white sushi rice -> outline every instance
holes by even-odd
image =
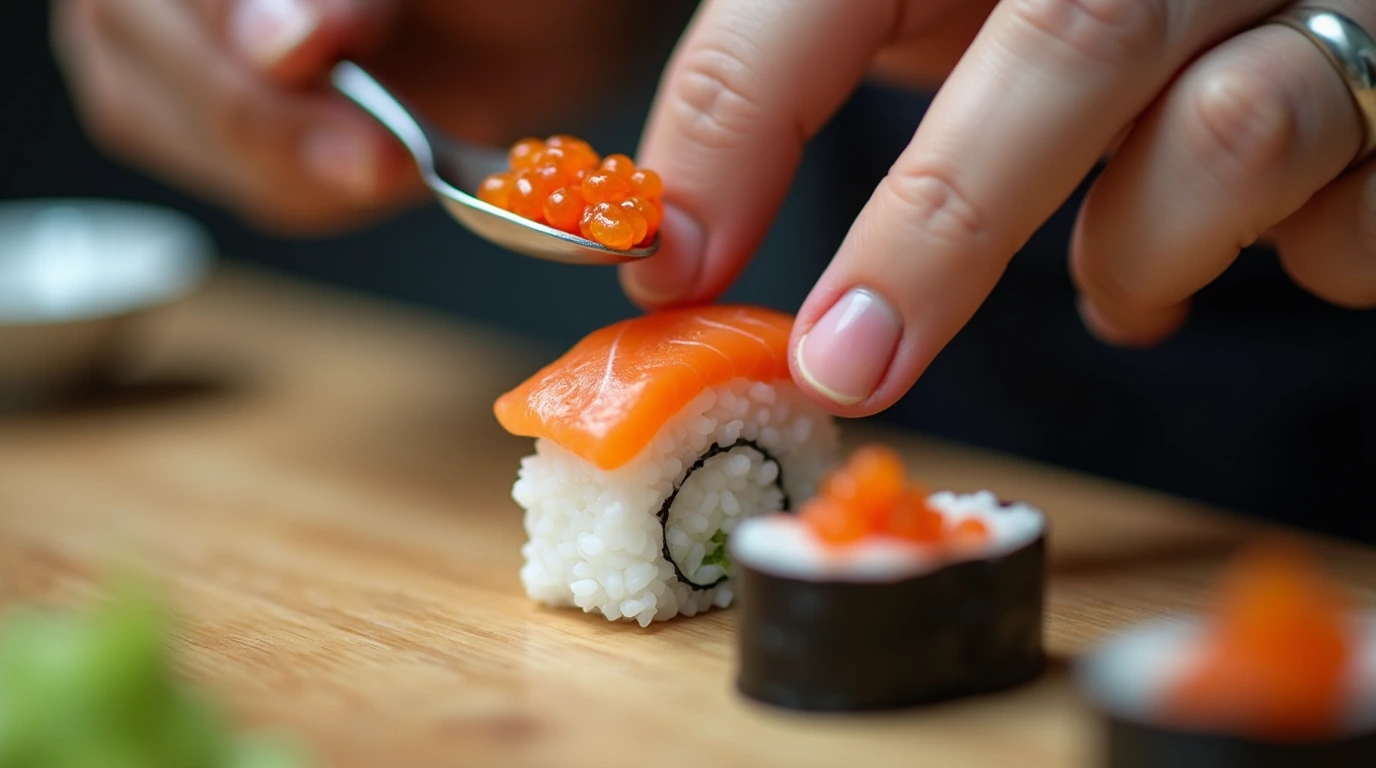
[[[611,471],[600,469],[546,438],[535,440],[536,453],[523,459],[512,496],[525,511],[526,541],[521,578],[529,597],[540,602],[601,613],[609,620],[630,619],[642,625],[729,605],[733,594],[729,581],[701,590],[680,581],[673,564],[694,584],[709,585],[725,574],[718,549],[743,518],[780,509],[785,492],[794,506],[813,495],[818,481],[834,460],[837,435],[832,417],[811,403],[786,379],[772,384],[738,379],[704,391],[664,425],[657,437],[629,463]],[[746,445],[713,456],[689,473],[714,444],[725,448],[742,439],[752,441],[779,463]],[[657,516],[666,498],[682,484],[663,527]],[[664,557],[666,541],[673,562]]]
[[[1121,717],[1140,722],[1153,722],[1159,720],[1161,702],[1166,693],[1197,660],[1202,648],[1204,626],[1196,616],[1183,616],[1149,622],[1109,639],[1083,661],[1078,671],[1080,687],[1101,707]],[[1376,727],[1376,612],[1357,617],[1350,628],[1357,650],[1352,659],[1342,711],[1342,728],[1344,733],[1364,732]]]
[[[954,552],[889,537],[878,536],[839,546],[824,542],[814,535],[807,523],[793,515],[770,515],[743,522],[731,540],[731,556],[752,568],[785,577],[812,581],[891,581],[919,575],[959,560],[996,557],[1010,553],[1032,542],[1045,531],[1045,519],[1041,511],[1020,502],[1003,508],[994,493],[982,491],[961,496],[950,492],[939,492],[928,497],[929,504],[941,512],[952,526],[972,517],[984,523],[989,531],[988,543],[974,551]]]

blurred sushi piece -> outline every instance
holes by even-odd
[[[1299,766],[1306,768],[1376,766],[1376,615],[1358,613],[1337,586],[1326,581],[1306,555],[1292,543],[1269,542],[1242,553],[1224,577],[1218,608],[1205,615],[1179,617],[1145,624],[1108,641],[1086,659],[1079,672],[1082,690],[1107,721],[1102,764],[1111,768],[1196,768]]]
[[[523,584],[530,598],[545,604],[576,607],[615,620],[633,620],[642,626],[731,604],[733,592],[726,542],[743,518],[784,509],[811,496],[834,454],[837,433],[831,416],[807,400],[792,383],[786,353],[793,317],[757,307],[716,305],[655,313],[620,322],[590,334],[562,357],[495,402],[496,417],[510,433],[535,438],[535,454],[523,459],[512,494],[524,511]]]
[[[1035,678],[1045,666],[1042,642],[1046,521],[1041,512],[1025,504],[1004,504],[989,492],[960,495],[947,492],[932,494],[907,480],[902,459],[885,447],[865,447],[827,478],[822,491],[796,515],[766,515],[741,522],[730,544],[741,590],[738,687],[747,698],[798,710],[847,711],[905,707],[1010,688]]]

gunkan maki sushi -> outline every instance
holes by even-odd
[[[1321,768],[1376,766],[1376,617],[1353,611],[1348,600],[1292,545],[1270,543],[1241,555],[1224,579],[1220,604],[1212,614],[1179,617],[1145,624],[1112,639],[1088,657],[1080,670],[1082,687],[1105,721],[1105,741],[1101,764],[1113,768],[1242,768],[1300,767]]]
[[[908,481],[902,459],[888,448],[866,447],[826,478],[821,492],[796,515],[772,514],[741,521],[731,539],[730,552],[740,594],[738,690],[750,698],[787,708],[828,711],[869,710],[902,707],[1009,688],[1035,678],[1045,665],[1042,642],[1046,521],[1041,512],[1025,504],[1003,504],[991,493],[931,493]]]

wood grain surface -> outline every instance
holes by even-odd
[[[503,434],[490,413],[493,398],[547,361],[540,351],[497,333],[241,270],[228,270],[200,296],[146,323],[132,381],[79,405],[0,417],[0,601],[72,605],[96,593],[114,566],[131,564],[153,575],[184,618],[176,648],[186,674],[221,693],[245,723],[289,727],[302,735],[325,766],[905,765],[1037,768],[1092,765],[1098,728],[1072,687],[1071,660],[1105,634],[1144,618],[1203,605],[1220,561],[1252,528],[1214,509],[1060,470],[862,426],[845,424],[849,440],[884,438],[905,450],[914,472],[935,486],[965,491],[986,488],[1042,506],[1052,519],[1047,641],[1052,665],[1041,681],[1017,691],[907,713],[836,717],[793,715],[752,705],[734,692],[734,614],[730,610],[640,627],[529,603],[518,580],[521,515],[508,493],[528,441]],[[1376,551],[1318,541],[1328,566],[1369,603],[1376,594]]]

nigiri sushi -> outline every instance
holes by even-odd
[[[642,625],[729,605],[733,594],[727,542],[741,519],[788,508],[812,495],[835,450],[837,435],[832,417],[806,399],[791,382],[786,351],[793,318],[767,309],[734,304],[656,312],[619,322],[588,335],[560,358],[496,401],[495,416],[509,433],[535,438],[535,453],[523,459],[511,494],[524,511],[525,541],[520,576],[527,594],[538,602],[602,613],[609,620],[633,620]]]
[[[1224,579],[1221,602],[1211,614],[1173,618],[1137,627],[1103,644],[1080,667],[1082,688],[1108,722],[1103,763],[1111,768],[1133,768],[1160,765],[1208,768],[1239,766],[1304,766],[1308,768],[1376,765],[1376,616],[1353,612],[1347,597],[1324,578],[1295,545],[1275,543],[1256,546],[1237,559]]]
[[[1041,512],[1025,504],[1003,504],[991,493],[932,493],[906,479],[904,463],[893,451],[875,446],[863,448],[824,481],[822,493],[807,502],[798,515],[771,514],[742,521],[731,540],[731,556],[739,571],[740,607],[738,689],[749,698],[793,710],[852,711],[897,708],[1007,689],[1035,678],[1043,668],[1044,545],[1046,524]]]

